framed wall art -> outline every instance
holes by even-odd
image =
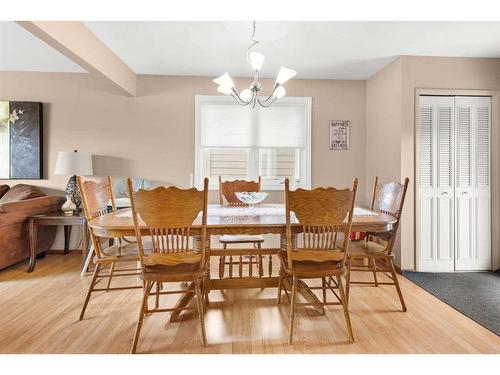
[[[36,102],[4,101],[0,101],[0,179],[43,179],[43,139],[42,116],[42,103]]]

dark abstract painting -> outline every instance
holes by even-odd
[[[0,101],[0,179],[43,179],[42,167],[43,165],[42,158],[42,103],[32,102]]]

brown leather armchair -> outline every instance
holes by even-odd
[[[10,188],[6,185],[0,185],[0,270],[30,257],[29,256],[29,244],[27,218],[34,215],[42,214],[59,211],[61,206],[65,199],[57,196],[47,196],[43,191],[36,187],[22,184],[18,184]],[[37,254],[47,251],[52,246],[55,236],[56,227],[50,226],[44,226],[39,228],[37,235]]]

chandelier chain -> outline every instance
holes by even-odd
[[[259,41],[255,39],[256,29],[256,21],[253,21],[253,30],[251,39],[252,43],[247,49],[246,57],[248,62],[250,63],[249,55],[250,51],[253,47],[259,43]]]

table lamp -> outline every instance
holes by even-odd
[[[65,214],[72,215],[74,211],[77,212],[81,211],[80,204],[81,206],[81,199],[80,190],[78,185],[76,175],[86,176],[93,175],[92,157],[91,153],[79,152],[75,149],[73,152],[59,151],[55,171],[55,175],[70,175],[66,188],[66,201],[61,208]]]

